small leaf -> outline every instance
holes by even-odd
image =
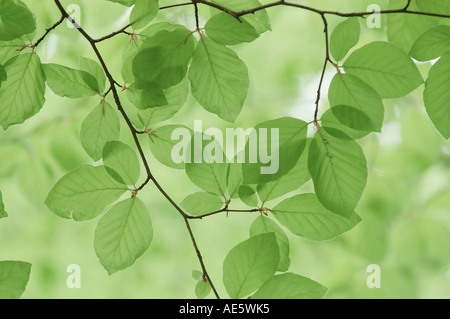
[[[13,40],[20,37],[20,36],[34,32],[36,29],[36,25],[34,17],[32,12],[28,9],[24,3],[12,0],[2,0],[0,3],[0,41],[8,41]]]
[[[382,98],[397,98],[405,96],[422,84],[423,80],[415,64],[405,52],[395,45],[387,42],[376,41],[368,44],[352,53],[344,63],[346,73],[353,74],[374,88]]]
[[[98,86],[100,92],[104,92],[105,88],[106,78],[104,71],[98,62],[88,58],[80,56],[79,65],[81,71],[84,71],[92,75],[97,81],[97,88]]]
[[[233,123],[240,113],[248,93],[249,83],[248,71],[245,64],[237,55],[234,51],[222,45],[216,43],[208,38],[199,42],[195,50],[191,66],[189,72],[189,77],[192,89],[192,94],[201,106],[210,112],[216,114],[224,120]]]
[[[427,61],[435,59],[450,51],[450,26],[445,25],[441,25],[427,31],[421,35],[413,45],[411,49],[410,54],[413,58],[419,61]]]
[[[279,222],[290,230],[294,234],[312,240],[320,241],[334,238],[348,231],[357,225],[362,220],[354,211],[348,219],[332,212],[327,209],[320,203],[315,194],[300,194],[285,200],[280,203],[273,209],[276,214],[275,216]]]
[[[429,72],[429,75],[425,85],[424,96],[424,102],[428,115],[437,129],[445,139],[450,139],[450,74],[449,70],[450,66],[450,51],[441,57],[432,67]]]
[[[31,264],[27,262],[17,261],[0,261],[0,299],[18,299],[23,293],[29,280],[30,275],[31,271]]]
[[[45,64],[42,66],[47,77],[47,84],[55,94],[62,97],[75,98],[80,98],[93,96],[99,94],[100,92],[97,80],[91,74],[84,71],[72,69],[61,65],[53,64]]]
[[[206,297],[207,297],[211,290],[211,286],[210,286],[209,282],[201,280],[197,282],[195,289],[195,293],[198,299],[203,299]]]
[[[201,281],[203,278],[203,274],[202,272],[197,270],[193,270],[192,272],[192,276],[194,280],[199,281]]]
[[[136,197],[120,202],[110,209],[98,222],[95,232],[94,245],[96,253],[105,269],[111,274],[124,269],[132,265],[148,248],[153,238],[153,233],[152,222],[147,208],[139,198]]]
[[[188,196],[181,202],[181,206],[185,209],[186,212],[193,216],[198,216],[214,212],[220,210],[224,205],[223,200],[219,197],[217,195],[205,192],[196,192]]]
[[[359,22],[358,17],[352,17],[337,25],[332,33],[330,39],[330,50],[334,58],[338,61],[342,60],[347,54],[349,50],[355,46],[359,41],[361,31]]]
[[[334,213],[347,217],[352,214],[360,199],[365,187],[367,178],[367,163],[363,152],[361,148],[355,141],[338,139],[328,135],[323,131],[315,135],[309,149],[308,166],[314,185],[315,191],[320,202],[328,209]]]
[[[250,299],[320,299],[324,297],[328,289],[320,284],[308,278],[291,273],[287,273],[283,274],[280,274],[273,277],[266,281]]]
[[[130,23],[134,29],[141,29],[151,22],[159,11],[159,0],[135,0],[135,5],[130,15]]]
[[[0,190],[0,219],[3,218],[8,217],[8,215],[6,211],[5,210],[5,206],[3,202],[2,193]]]
[[[238,193],[240,199],[247,205],[251,207],[256,207],[258,204],[258,199],[256,193],[256,191],[251,187],[244,185],[240,187]]]
[[[105,100],[103,103],[95,107],[91,113],[86,117],[81,126],[80,137],[82,146],[95,162],[102,158],[103,148],[108,141],[118,140],[120,136],[120,123],[118,115]]]
[[[59,216],[68,219],[72,218],[76,221],[83,221],[95,218],[104,210],[107,205],[115,201],[128,190],[126,186],[118,182],[111,177],[103,166],[96,167],[84,165],[79,168],[69,173],[59,180],[49,193],[45,203],[49,209]]]
[[[232,248],[226,257],[223,266],[223,281],[226,289],[230,297],[234,299],[240,299],[250,294],[258,288],[264,282],[275,274],[279,261],[280,256],[278,247],[274,233],[267,233],[256,235]]]
[[[110,175],[119,182],[123,182],[127,185],[135,185],[139,179],[140,173],[140,165],[135,151],[128,145],[121,142],[115,141],[110,141],[112,142],[107,142],[103,150],[103,160],[105,167]],[[120,178],[115,177],[118,175]]]
[[[206,23],[205,28],[207,35],[213,40],[217,43],[224,45],[229,45],[238,44],[244,42],[251,42],[258,38],[259,36],[254,27],[245,21],[240,22],[235,18],[227,13],[223,12],[214,16]]]
[[[289,257],[290,247],[288,238],[285,233],[275,222],[268,218],[263,216],[259,216],[259,217],[255,219],[250,228],[250,236],[252,237],[256,235],[265,233],[269,233],[273,232],[275,235],[279,249],[280,255],[280,260],[278,265],[277,270],[282,272],[287,271],[290,265],[290,259]]]

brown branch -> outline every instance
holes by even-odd
[[[131,25],[132,24],[127,24],[127,25],[120,29],[105,36],[94,40],[95,43],[101,42],[105,40],[109,39],[119,34],[124,34],[131,35],[131,33],[127,32],[126,33],[126,29],[130,27]]]
[[[59,26],[65,19],[65,17],[63,16],[61,16],[60,20],[59,20],[49,28],[47,29],[43,36],[36,41],[32,46],[33,50],[34,49],[45,39],[48,34]]]

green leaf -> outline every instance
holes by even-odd
[[[355,130],[364,131],[374,131],[375,129],[373,123],[369,117],[364,113],[358,109],[351,106],[345,105],[337,105],[332,107],[332,111],[336,118],[343,124]]]
[[[242,166],[244,180],[244,184],[259,184],[274,181],[290,171],[295,165],[303,152],[306,143],[307,123],[298,119],[287,117],[271,120],[259,124],[255,127],[256,133],[253,137],[250,136],[245,149],[245,162]],[[261,154],[266,154],[267,159],[261,158]]]
[[[5,206],[3,202],[2,193],[0,190],[0,219],[3,218],[8,217],[8,215],[6,211],[5,210]]]
[[[125,6],[130,7],[135,4],[136,0],[106,0],[108,1],[121,4]]]
[[[251,42],[258,38],[259,36],[254,27],[245,21],[240,22],[235,18],[229,14],[223,12],[214,16],[207,22],[205,26],[205,30],[209,38],[213,40],[217,43],[224,45],[231,45],[238,44],[244,42]]]
[[[201,281],[203,278],[203,274],[202,272],[197,270],[193,270],[192,272],[192,276],[194,280],[199,281]]]
[[[97,87],[99,88],[99,92],[104,92],[106,84],[106,76],[103,69],[102,68],[99,63],[91,59],[84,57],[80,56],[79,63],[80,70],[88,73],[94,77],[97,81]]]
[[[157,107],[164,106],[168,104],[168,102],[164,94],[164,91],[160,89],[137,89],[133,86],[131,86],[126,89],[128,99],[139,109],[145,110],[145,109]]]
[[[94,245],[96,253],[99,258],[101,263],[110,275],[120,270],[122,270],[134,264],[137,259],[147,250],[153,238],[153,231],[152,222],[147,208],[139,198],[135,197],[120,202],[110,209],[99,221],[95,230]]]
[[[2,0],[0,3],[0,41],[8,41],[13,40],[20,37],[20,36],[34,32],[36,29],[36,25],[34,17],[32,12],[21,2],[16,1],[12,0]]]
[[[211,287],[208,281],[205,281],[201,280],[197,282],[195,289],[195,293],[198,299],[203,299],[206,297],[207,297],[211,290]]]
[[[288,238],[285,233],[275,222],[268,218],[263,216],[260,216],[255,219],[250,228],[250,236],[252,237],[260,234],[273,232],[275,235],[279,249],[280,254],[280,258],[277,270],[282,272],[287,271],[290,265],[290,259],[289,257],[290,247]]]
[[[257,185],[257,191],[260,199],[264,205],[268,201],[275,199],[299,188],[311,179],[308,169],[307,162],[308,164],[308,147],[305,147],[305,150],[300,157],[293,169],[275,181]]]
[[[248,93],[249,83],[248,71],[245,64],[237,55],[234,51],[222,45],[216,43],[208,38],[203,39],[205,40],[199,42],[195,50],[192,63],[189,72],[189,78],[191,82],[192,94],[202,107],[218,116],[228,122],[234,122],[240,113]]]
[[[23,293],[29,280],[30,275],[31,271],[31,264],[27,262],[17,261],[0,261],[0,299],[18,299]]]
[[[424,12],[442,14],[446,15],[450,15],[450,3],[446,0],[416,0],[416,2],[420,9]]]
[[[361,148],[355,141],[338,139],[328,135],[323,131],[315,135],[309,149],[308,166],[314,185],[315,191],[320,202],[328,209],[334,213],[347,217],[352,214],[360,199],[365,187],[367,178],[367,163],[363,152]]]
[[[422,84],[423,80],[415,64],[405,52],[395,45],[387,42],[376,41],[368,44],[352,53],[344,63],[345,71],[358,77],[376,90],[382,98],[397,98],[405,96]]]
[[[188,131],[191,137],[193,133],[192,130],[184,126],[176,125],[169,125],[157,128],[155,132],[149,135],[150,144],[150,148],[152,153],[158,161],[167,166],[176,169],[185,169],[185,162],[183,161],[179,163],[174,161],[172,156],[172,152],[174,148],[180,141],[176,139],[177,137],[172,138],[172,134],[174,134],[177,129],[182,129]]]
[[[95,218],[104,210],[107,205],[112,203],[128,190],[126,186],[118,182],[111,177],[103,166],[95,167],[87,165],[82,165],[81,167],[69,173],[59,180],[49,193],[45,203],[49,209],[59,216],[68,219],[72,218],[76,221],[83,221]]]
[[[15,40],[4,42],[0,42],[0,64],[4,64],[10,59],[19,55],[21,53],[18,50],[22,49],[26,44],[23,39],[15,39]]]
[[[429,72],[429,75],[425,85],[424,96],[424,102],[428,115],[437,129],[446,139],[450,139],[450,74],[449,70],[450,66],[450,52],[447,52],[433,65]]]
[[[273,209],[276,214],[275,216],[279,222],[290,230],[294,234],[312,240],[319,241],[332,239],[348,231],[357,225],[362,219],[353,211],[349,218],[346,218],[336,214],[327,209],[320,203],[315,194],[301,194],[290,198],[286,199],[280,203]]]
[[[421,35],[413,45],[409,54],[415,59],[419,61],[427,61],[435,59],[441,56],[445,53],[450,51],[450,26],[445,25],[441,25],[427,31]]]
[[[329,135],[342,139],[348,140],[359,139],[369,134],[369,131],[363,131],[355,130],[345,125],[339,120],[336,117],[333,113],[332,109],[329,109],[322,115],[320,120],[322,127]]]
[[[118,181],[123,183],[123,182],[127,185],[135,185],[139,179],[140,173],[140,165],[135,151],[128,145],[121,142],[115,141],[110,141],[112,142],[107,142],[103,150],[103,161],[106,169],[111,176]]]
[[[352,17],[337,25],[332,33],[330,39],[330,50],[334,58],[338,61],[342,60],[346,56],[350,49],[354,47],[359,41],[361,29],[358,17]]]
[[[256,192],[252,187],[244,185],[241,185],[238,191],[239,198],[240,198],[242,202],[251,207],[256,207],[258,204],[258,199],[256,193]]]
[[[222,209],[224,205],[223,200],[219,197],[217,195],[205,192],[197,192],[187,196],[181,203],[181,205],[185,210],[188,213],[193,216],[198,216],[214,212]]]
[[[233,162],[229,164],[227,182],[227,188],[230,199],[233,198],[239,197],[239,189],[243,182],[242,164],[237,162],[237,161],[236,157]]]
[[[165,89],[180,83],[185,77],[187,73],[188,64],[191,59],[194,49],[194,41],[189,30],[181,27],[174,31],[161,31],[145,40],[141,48],[134,58],[132,66],[133,72],[137,79],[146,83],[150,83],[155,88]]]
[[[159,0],[136,0],[135,5],[130,15],[130,23],[134,29],[141,29],[151,22],[159,11]]]
[[[45,102],[44,93],[45,95],[45,78],[39,57],[35,54],[30,53],[11,58],[4,66],[7,76],[6,81],[2,82],[0,90],[0,124],[5,131],[9,126],[22,123],[39,112]]]
[[[99,94],[100,91],[97,80],[91,74],[84,71],[72,69],[61,65],[53,64],[45,64],[42,66],[47,77],[47,84],[55,94],[62,97],[75,98],[80,98],[93,96]]]
[[[0,64],[0,87],[1,89],[1,84],[2,82],[7,80],[7,74],[3,66],[3,65]]]
[[[260,10],[252,14],[246,15],[240,18],[254,27],[258,34],[262,34],[263,33],[271,30],[271,26],[269,17],[266,10]],[[230,10],[235,12],[239,12],[245,10],[256,8],[261,6],[261,3],[257,0],[246,0],[244,1],[240,0],[214,0],[214,2]]]
[[[280,256],[276,238],[274,233],[265,233],[253,237],[239,244],[230,250],[225,259],[223,267],[223,279],[225,287],[230,297],[234,299],[240,299],[250,294],[258,288],[264,282],[275,274],[279,261]]]
[[[305,277],[291,273],[287,273],[274,276],[265,282],[251,298],[252,299],[320,299],[324,297],[328,289],[315,281]]]
[[[80,137],[82,146],[89,155],[95,162],[102,158],[103,148],[108,141],[118,140],[120,136],[120,123],[118,115],[105,100],[103,103],[95,107],[91,113],[86,117],[81,126]]]
[[[384,120],[384,108],[382,100],[377,92],[370,86],[357,77],[350,74],[339,74],[339,73],[334,76],[329,88],[328,97],[334,116],[343,123],[352,128],[360,130],[381,132],[381,128]],[[350,126],[348,120],[347,124],[342,122],[343,116],[351,109],[346,108],[339,110],[335,110],[334,107],[339,105],[346,105],[362,112],[366,117],[358,113],[361,123],[353,123],[354,125]]]

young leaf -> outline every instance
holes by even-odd
[[[336,74],[333,79],[329,87],[328,98],[334,114],[338,120],[342,120],[339,116],[344,114],[346,110],[334,110],[333,107],[340,105],[346,105],[362,112],[366,117],[360,114],[359,113],[360,123],[355,123],[359,130],[380,132],[384,118],[384,108],[382,100],[377,92],[370,86],[357,77],[350,74]],[[366,116],[371,121],[367,122]],[[352,128],[356,129],[357,128],[347,125]]]
[[[238,44],[244,42],[251,42],[258,38],[259,36],[254,27],[245,21],[239,21],[228,13],[222,12],[212,17],[205,25],[205,30],[209,38],[213,40],[217,43],[224,45],[231,45]]]
[[[244,179],[244,184],[257,184],[270,182],[276,180],[291,170],[295,165],[303,152],[306,143],[307,123],[298,119],[286,117],[278,119],[270,120],[259,124],[255,127],[256,133],[254,136],[250,136],[245,149],[245,156],[246,160],[242,167]],[[262,158],[261,154],[265,154],[267,158]]]
[[[328,289],[315,281],[308,278],[291,273],[287,273],[274,276],[265,282],[251,298],[252,299],[320,299],[324,297]]]
[[[102,68],[99,63],[91,59],[81,56],[80,57],[79,62],[79,66],[81,71],[84,71],[92,75],[97,81],[97,88],[98,86],[100,92],[104,92],[105,88],[106,80],[106,76],[103,69]]]
[[[445,139],[450,139],[450,74],[449,70],[450,66],[450,52],[447,52],[433,65],[429,72],[429,75],[425,85],[424,96],[424,102],[428,115],[437,129]]]
[[[397,98],[405,96],[422,84],[423,80],[415,64],[405,52],[395,45],[387,42],[376,41],[368,44],[352,53],[344,63],[346,73],[353,74],[374,88],[382,98]]]
[[[96,79],[91,74],[84,71],[72,69],[61,65],[53,64],[44,64],[43,68],[47,78],[47,84],[55,94],[62,97],[75,98],[80,98],[93,96],[100,93],[99,85]]]
[[[315,191],[320,202],[328,209],[334,213],[347,217],[351,216],[360,199],[365,187],[367,178],[367,163],[363,152],[361,148],[355,141],[338,139],[328,135],[322,131],[315,135],[309,149],[308,166],[314,185]]]
[[[7,79],[1,83],[0,94],[0,124],[5,131],[9,126],[22,123],[39,112],[45,102],[45,76],[43,72],[40,60],[37,54],[28,53],[10,59],[4,66],[7,75]]]
[[[95,107],[91,113],[86,117],[81,126],[80,137],[82,146],[89,155],[94,161],[99,161],[102,157],[103,148],[108,141],[118,140],[120,136],[120,123],[118,115],[105,100],[103,103]]]
[[[36,29],[36,25],[35,20],[33,14],[22,2],[18,3],[17,1],[11,0],[2,0],[0,3],[0,41],[8,41],[13,40],[20,37],[20,36],[34,32]]]
[[[126,184],[127,185],[135,185],[139,179],[140,173],[140,165],[135,151],[129,145],[116,141],[110,141],[112,142],[107,142],[103,150],[103,161],[106,169],[111,176],[118,181]]]
[[[72,218],[76,221],[83,221],[95,218],[101,213],[107,205],[115,201],[129,189],[111,177],[103,166],[96,167],[84,165],[79,168],[69,173],[59,180],[49,193],[45,203],[49,209],[59,216],[68,219]]]
[[[196,192],[188,196],[181,202],[181,206],[185,209],[186,212],[193,216],[198,216],[214,212],[220,210],[224,205],[223,200],[219,197],[217,195],[205,192]]]
[[[331,35],[330,40],[330,50],[332,54],[336,61],[340,61],[347,55],[348,51],[356,45],[359,41],[361,31],[359,22],[358,17],[351,17],[337,25]]]
[[[357,225],[361,220],[358,214],[353,212],[349,218],[343,217],[332,212],[327,209],[320,203],[315,194],[300,194],[285,200],[280,203],[273,209],[276,214],[275,216],[279,222],[290,230],[294,234],[312,240],[319,241],[332,239],[348,231]]]
[[[240,299],[250,294],[264,283],[264,282],[275,274],[279,262],[280,256],[276,238],[274,233],[264,233],[253,237],[239,244],[230,250],[225,259],[223,266],[223,281],[226,289],[230,297],[234,299]]]
[[[5,206],[3,202],[2,193],[0,190],[0,219],[3,218],[8,217],[8,215],[6,211],[5,210]]]
[[[135,5],[130,15],[130,23],[134,29],[141,29],[151,22],[159,11],[159,0],[136,0]]]
[[[153,238],[153,231],[152,222],[147,208],[139,198],[135,197],[120,202],[110,209],[99,221],[95,230],[94,245],[96,253],[99,258],[101,263],[110,275],[131,266],[148,248]]]
[[[241,185],[238,191],[239,198],[240,198],[242,202],[251,207],[256,207],[258,204],[258,199],[256,193],[256,192],[252,187],[244,185]]]
[[[195,281],[201,281],[203,278],[203,273],[201,271],[197,270],[193,270],[192,272],[192,276]]]
[[[132,66],[133,72],[137,79],[145,83],[151,84],[155,88],[165,89],[180,83],[186,75],[189,61],[190,61],[194,50],[194,41],[189,30],[181,27],[176,30],[171,32],[165,31],[161,31],[145,40],[141,48],[134,58]]]
[[[210,286],[209,282],[201,280],[197,282],[195,289],[195,293],[198,299],[203,299],[206,297],[207,297],[211,290],[211,286]]]
[[[229,122],[234,122],[240,113],[248,93],[249,83],[248,71],[245,64],[237,55],[234,51],[222,45],[216,43],[208,38],[199,42],[195,50],[192,63],[189,72],[189,78],[191,82],[192,94],[202,107],[208,111],[218,115],[221,118]]]
[[[450,51],[450,26],[445,25],[441,25],[427,31],[421,35],[413,45],[411,49],[410,54],[413,58],[419,61],[427,61],[435,59],[441,56],[445,53]]]
[[[250,228],[250,236],[252,237],[260,234],[273,232],[275,235],[279,249],[280,255],[280,259],[279,263],[277,267],[277,271],[287,271],[290,265],[290,259],[289,257],[290,247],[288,238],[283,230],[273,221],[269,218],[262,216],[260,216],[255,219]]]
[[[31,271],[31,264],[27,262],[17,261],[0,261],[0,299],[18,299],[23,293],[29,280],[30,275]]]

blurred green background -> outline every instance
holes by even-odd
[[[152,185],[139,194],[151,212],[155,234],[150,248],[132,267],[111,276],[101,267],[93,247],[93,235],[97,220],[81,223],[61,219],[49,211],[43,203],[48,192],[59,178],[82,163],[93,163],[80,145],[79,132],[81,121],[99,101],[99,97],[79,100],[60,99],[47,89],[45,106],[39,114],[22,125],[12,127],[6,132],[0,131],[0,184],[9,218],[0,221],[0,260],[24,260],[32,263],[31,277],[23,298],[195,298],[192,270],[200,268],[183,220]],[[369,176],[367,187],[357,210],[364,220],[357,227],[335,240],[324,242],[312,242],[290,234],[291,264],[289,271],[312,278],[329,288],[326,298],[450,298],[450,144],[437,133],[423,108],[422,86],[405,98],[385,101],[385,123],[381,134],[372,134],[360,141],[368,158]],[[251,80],[250,94],[235,127],[249,127],[266,120],[286,116],[294,116],[309,122],[313,117],[315,96],[324,54],[323,26],[319,15],[297,9],[276,7],[269,10],[273,29],[253,43],[234,47],[248,66]],[[193,221],[192,225],[208,270],[222,297],[227,296],[222,281],[222,264],[228,250],[249,237],[249,227],[256,214],[236,214],[228,216],[219,215],[200,221]],[[79,24],[95,38],[116,30],[126,24],[128,11],[123,6],[102,0],[72,0],[62,1],[71,14],[80,18]],[[96,59],[88,44],[77,32],[64,23],[40,46],[38,52],[43,62],[60,63],[76,69],[80,55]],[[148,141],[141,137],[155,175],[165,189],[177,202],[198,189],[187,178],[184,172],[167,168],[155,160],[149,152]],[[184,124],[192,127],[194,119],[202,119],[205,127],[230,127],[202,108],[190,97],[188,102],[174,118],[164,123]],[[119,83],[122,49],[129,44],[129,36],[120,35],[100,44],[100,50]],[[38,37],[59,18],[59,12],[51,0],[24,0],[37,17]],[[342,11],[366,11],[367,5],[375,3],[387,9],[387,1],[363,0],[315,0],[301,2],[318,8]],[[189,6],[165,11],[157,17],[184,24],[193,29],[193,8]],[[363,32],[360,45],[373,40],[386,40],[386,17],[382,17],[381,29],[368,29],[362,19]],[[66,267],[77,263],[81,268],[81,289],[68,289]],[[378,264],[381,268],[381,288],[369,289],[366,284],[369,264]],[[328,85],[335,71],[329,68],[326,76],[321,105],[321,113],[328,108],[326,96]],[[133,143],[123,122],[122,141]],[[202,18],[207,19],[211,9],[201,7]],[[330,29],[342,20],[336,17],[330,17]],[[309,182],[297,192],[311,191],[313,185]],[[425,75],[431,63],[419,65]],[[161,0],[161,6],[175,2]]]

